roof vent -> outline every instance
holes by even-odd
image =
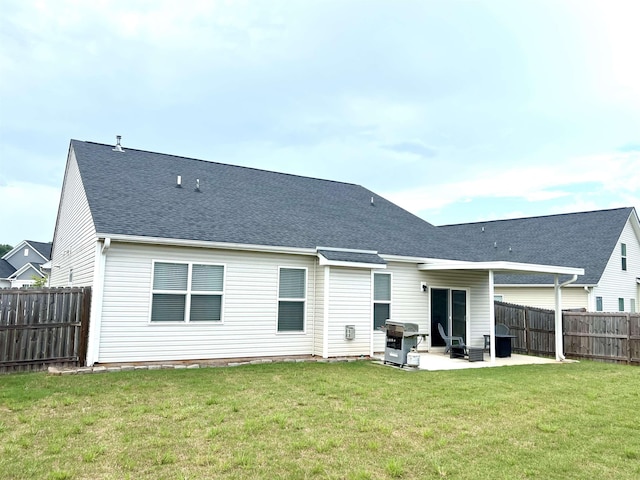
[[[182,178],[179,174],[177,177],[176,186],[176,188],[180,188],[182,187],[181,182],[182,184]]]
[[[199,179],[196,179],[196,185],[195,190],[196,192],[200,192],[201,191],[200,188],[200,183]]]
[[[494,248],[497,248],[497,242],[494,242]]]
[[[486,227],[482,226],[482,230],[480,230],[484,233],[485,232],[485,228]]]
[[[121,146],[121,138],[123,138],[119,135],[117,135],[116,138],[117,141],[115,147],[111,150],[119,152],[124,152],[124,151]]]
[[[370,204],[371,206],[375,206],[374,201],[374,197],[372,196],[370,200]]]

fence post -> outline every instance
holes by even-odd
[[[632,354],[631,331],[631,314],[627,312],[626,316],[627,332],[627,365],[631,365],[632,358]]]
[[[525,344],[526,354],[529,355],[530,353],[530,349],[529,344],[530,346],[529,331],[529,323],[528,308],[524,308],[523,312],[524,320],[524,332]]]

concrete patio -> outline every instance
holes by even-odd
[[[563,362],[558,362],[554,359],[527,355],[513,354],[509,357],[501,358],[496,358],[495,363],[490,363],[488,351],[484,353],[485,361],[470,362],[466,359],[459,358],[451,359],[448,354],[445,355],[443,351],[432,351],[430,352],[420,352],[420,365],[417,369],[414,367],[403,367],[403,369],[412,371],[421,370],[434,371],[479,368],[497,367],[519,365],[543,364],[566,363],[574,362],[570,359]],[[374,354],[374,358],[383,363],[384,357],[384,353]]]

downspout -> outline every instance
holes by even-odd
[[[555,339],[556,361],[562,361],[566,359],[563,353],[562,317],[561,300],[561,289],[577,280],[578,275],[574,274],[572,278],[560,284],[558,282],[558,275],[555,275],[554,281],[555,299]]]

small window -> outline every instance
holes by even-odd
[[[596,298],[596,311],[600,311],[599,312],[603,311],[603,298],[599,296],[597,297]]]
[[[626,245],[625,243],[621,243],[621,254],[622,270],[625,271],[627,270],[627,252]]]
[[[618,301],[619,305],[618,306],[619,311],[624,312],[625,310],[624,302],[624,298],[619,298]]]
[[[303,332],[305,323],[306,287],[306,269],[296,268],[280,268],[279,275],[278,314],[278,332]]]
[[[385,273],[374,273],[373,280],[374,284],[373,307],[373,329],[377,330],[385,326],[386,319],[390,319],[391,295],[391,274]]]
[[[498,301],[501,302],[505,301],[502,299],[504,298],[503,295],[499,295],[498,294],[494,295],[494,301]]]

